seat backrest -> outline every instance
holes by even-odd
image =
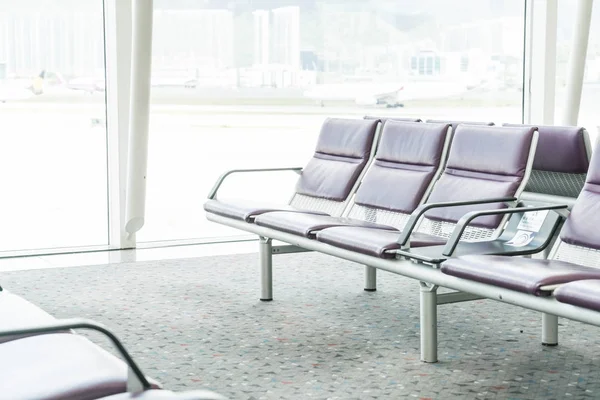
[[[296,186],[296,193],[289,204],[299,208],[326,212],[332,215],[340,215],[345,207],[365,169],[373,153],[378,120],[327,118],[321,129],[314,155],[303,170]]]
[[[446,123],[450,124],[451,128],[451,134],[453,135],[459,125],[464,124],[470,125],[487,126],[494,126],[494,122],[471,121],[455,120],[445,120],[431,119],[427,119],[426,122],[433,123]],[[450,139],[452,141],[453,136],[451,136]]]
[[[536,126],[539,132],[538,143],[531,176],[523,194],[523,200],[564,203],[563,197],[571,198],[571,204],[581,191],[584,185],[591,155],[591,147],[588,133],[583,127],[534,125],[503,124],[506,126]]]
[[[460,124],[454,133],[446,166],[440,178],[435,184],[427,203],[447,202],[509,197],[518,197],[524,188],[530,173],[537,141],[537,129],[533,127],[505,127],[468,125]],[[431,209],[420,225],[418,231],[445,237],[450,234],[456,222],[467,212],[488,209],[504,208],[503,204],[489,204]],[[504,219],[502,216],[485,216],[474,220],[470,226],[473,237],[466,237],[467,241],[491,237]]]
[[[381,137],[381,131],[385,125],[387,121],[413,122],[422,122],[422,120],[418,118],[402,117],[380,117],[367,115],[363,117],[366,120],[378,120],[380,121],[378,133],[380,139]],[[375,151],[377,151],[377,146],[381,144],[381,140],[376,140],[375,145]]]
[[[405,223],[410,213],[425,200],[434,182],[439,175],[447,152],[449,136],[449,124],[430,124],[389,120],[383,127],[379,145],[373,161],[361,182],[348,215],[350,217],[395,226],[401,228]]]
[[[591,159],[585,183],[559,235],[560,240],[556,245],[551,258],[567,261],[587,266],[600,267],[600,224],[600,146],[596,146]]]

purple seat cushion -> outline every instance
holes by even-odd
[[[37,326],[43,324],[55,322],[55,318],[37,306],[31,303],[19,296],[5,290],[0,293],[0,318],[2,329],[6,330]],[[6,337],[0,337],[0,344],[9,341],[25,336],[8,336]]]
[[[554,295],[559,302],[570,304],[598,311],[600,311],[600,280],[582,280],[568,283],[561,286],[554,291]]]
[[[276,211],[263,214],[255,218],[255,224],[261,226],[270,228],[289,233],[306,237],[310,237],[314,232],[331,227],[342,226],[356,226],[371,227],[375,229],[390,230],[396,230],[392,227],[350,218],[336,217],[280,211]]]
[[[166,390],[149,390],[141,393],[123,393],[102,398],[98,400],[225,400],[225,397],[209,391],[203,390],[198,390],[176,393]]]
[[[347,198],[364,168],[370,156],[376,130],[379,120],[356,120],[350,119],[328,118],[323,124],[314,155],[302,172],[296,187],[297,193],[309,196],[339,201],[343,201]]]
[[[272,211],[285,211],[303,213],[309,213],[321,215],[327,215],[325,212],[301,210],[288,205],[279,204],[281,205],[238,199],[222,199],[224,200],[211,199],[204,203],[204,210],[211,213],[238,220],[242,220],[251,223],[255,216]]]
[[[584,136],[584,130],[582,127],[564,126],[529,125],[510,124],[504,124],[504,126],[520,127],[521,126],[537,126],[539,134],[537,147],[533,165],[534,170],[546,171],[577,174],[584,174],[587,172],[589,165]]]
[[[491,175],[523,177],[526,169],[534,133],[536,129],[532,127],[503,127],[489,126],[459,125],[456,129],[447,164],[447,168]]]
[[[331,227],[323,230],[317,233],[317,240],[331,245],[364,254],[382,258],[394,258],[394,254],[387,253],[388,251],[400,249],[400,245],[397,242],[400,235],[400,230],[393,231],[369,228],[367,227]],[[411,236],[411,247],[422,247],[427,246],[440,245],[445,243],[445,239],[427,234],[414,232]]]
[[[559,284],[584,279],[600,279],[600,269],[586,267],[562,261],[552,260],[544,260],[501,256],[469,255],[447,260],[442,265],[441,269],[443,273],[454,276],[539,296],[545,294],[539,289],[544,286]]]
[[[576,201],[570,214],[561,232],[560,236],[563,241],[569,244],[592,248],[596,249],[600,249],[600,229],[597,228],[600,224],[600,154],[598,146],[593,154],[584,187]]]
[[[355,200],[356,204],[369,207],[397,211],[409,214],[422,202],[424,195],[440,165],[444,146],[448,132],[449,124],[429,124],[393,121],[388,121],[383,127],[380,143],[373,164],[364,177],[357,192]]]
[[[484,199],[499,197],[513,197],[523,180],[529,158],[535,127],[504,127],[465,125],[460,124],[456,129],[445,171],[435,185],[427,203]],[[435,220],[456,223],[466,212],[486,209],[503,208],[502,204],[487,204],[463,207],[436,208],[425,214],[429,218]],[[486,216],[473,220],[472,226],[492,229],[496,228],[502,219],[502,216]]]
[[[475,200],[493,198],[513,197],[520,183],[519,179],[508,177],[502,177],[498,180],[488,179],[484,176],[472,175],[468,172],[447,170],[436,183],[432,192],[428,199],[428,203],[455,201]],[[425,214],[427,218],[437,221],[456,223],[462,216],[471,211],[475,211],[504,208],[503,204],[497,203],[432,209]],[[470,226],[492,229],[496,228],[503,216],[484,216],[473,220]]]
[[[128,368],[125,363],[82,336],[71,334],[60,333],[33,336],[0,344],[0,375],[2,379],[2,397],[8,399],[40,399],[89,400],[124,392],[126,388]]]
[[[303,170],[296,188],[297,193],[313,197],[322,198],[337,201],[342,201],[347,198],[360,175],[366,165],[367,158],[355,159],[324,154],[316,153]]]

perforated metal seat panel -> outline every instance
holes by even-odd
[[[342,215],[346,205],[345,201],[337,201],[321,198],[308,196],[296,193],[289,205],[300,210],[315,211],[334,216],[338,216]]]
[[[533,170],[526,186],[525,191],[529,192],[560,196],[577,198],[585,183],[586,174],[573,174],[549,171]]]
[[[410,216],[406,214],[389,210],[385,210],[373,208],[355,204],[353,204],[350,210],[349,215],[350,218],[361,219],[369,222],[392,226],[400,230],[405,226]]]
[[[571,262],[577,264],[596,268],[600,268],[600,250],[593,249],[588,247],[580,246],[559,242],[553,258],[557,260]]]

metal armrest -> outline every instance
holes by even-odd
[[[230,175],[237,173],[262,172],[292,171],[293,171],[299,174],[303,168],[301,167],[283,167],[279,168],[269,168],[247,169],[238,169],[230,170],[222,174],[218,179],[208,195],[208,199],[212,199],[216,198],[217,193],[220,187],[226,178]]]
[[[463,201],[432,203],[423,204],[418,207],[412,212],[410,217],[403,229],[398,240],[399,243],[403,248],[409,240],[410,236],[415,228],[418,221],[428,210],[435,208],[439,208],[463,206],[484,204],[493,203],[506,203],[515,202],[517,199],[513,197],[507,197],[503,198],[498,198]]]
[[[107,328],[102,325],[91,320],[85,319],[74,318],[59,320],[53,323],[41,324],[34,327],[29,327],[25,328],[0,331],[0,337],[7,336],[14,336],[29,335],[53,333],[57,333],[72,329],[87,329],[96,331],[101,333],[108,337],[118,350],[137,380],[139,385],[145,390],[151,389],[151,385],[138,366],[117,337]]]
[[[458,222],[446,244],[442,253],[445,256],[451,256],[455,250],[467,226],[475,219],[481,216],[493,215],[512,214],[521,212],[525,213],[526,212],[550,210],[556,210],[567,209],[569,205],[547,205],[549,206],[529,207],[522,207],[490,210],[474,211],[465,214]]]

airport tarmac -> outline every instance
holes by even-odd
[[[365,115],[377,115],[427,118],[490,121],[497,123],[521,121],[521,107],[440,107],[401,108],[290,106],[182,105],[154,104],[151,109],[149,153],[147,184],[146,226],[138,233],[138,241],[156,241],[236,235],[244,234],[206,221],[202,206],[208,192],[220,174],[229,169],[286,166],[303,166],[312,154],[322,121],[328,117],[344,117],[359,118]],[[98,245],[107,244],[108,238],[106,131],[103,124],[93,123],[94,119],[103,120],[106,113],[102,102],[40,102],[0,103],[0,117],[3,122],[3,132],[0,136],[0,166],[4,172],[1,177],[3,207],[0,207],[0,251],[42,248]],[[223,196],[239,196],[286,201],[293,188],[296,176],[288,172],[263,175],[236,177],[224,187]],[[596,121],[595,116],[590,114],[581,120]],[[596,132],[597,121],[589,130]]]

